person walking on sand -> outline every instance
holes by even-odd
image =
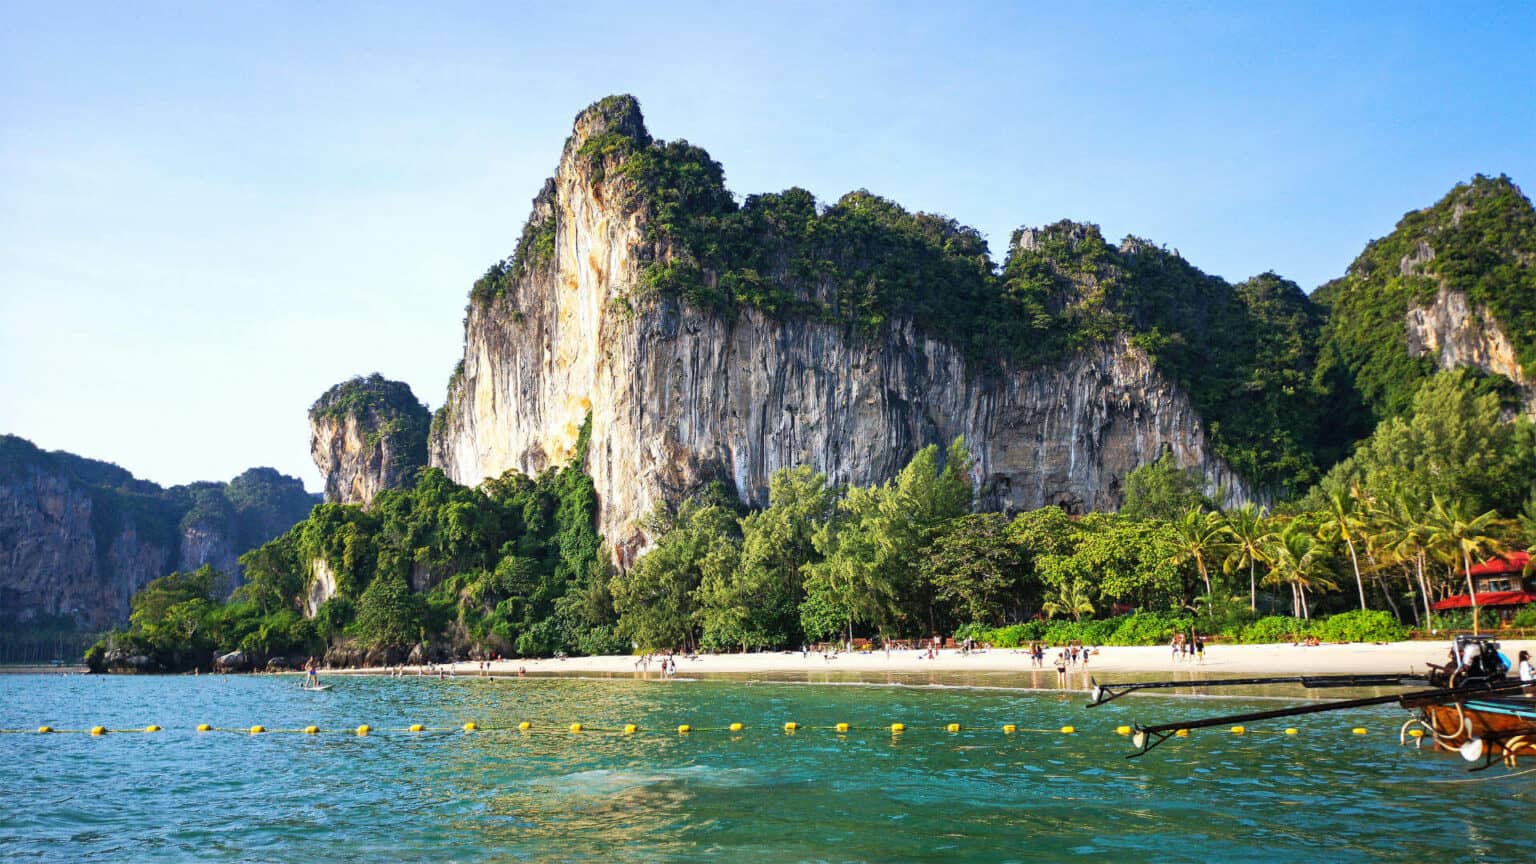
[[[1197,632],[1194,637],[1194,646],[1197,663],[1203,664],[1204,658],[1205,643],[1202,637]]]
[[[1523,686],[1523,693],[1528,698],[1536,698],[1536,667],[1533,667],[1529,650],[1521,650],[1518,656],[1518,672]]]

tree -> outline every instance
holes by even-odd
[[[1266,538],[1267,548],[1265,557],[1272,567],[1264,580],[1264,584],[1285,584],[1292,590],[1293,616],[1310,619],[1310,609],[1307,599],[1307,590],[1322,591],[1333,590],[1338,586],[1326,577],[1327,570],[1326,553],[1314,536],[1309,526],[1300,519],[1291,519],[1286,522],[1278,533],[1272,533]]]
[[[1360,492],[1359,487],[1347,488],[1342,484],[1325,480],[1321,485],[1325,500],[1324,517],[1318,528],[1318,537],[1329,542],[1340,540],[1347,544],[1359,594],[1360,609],[1365,610],[1367,606],[1355,542],[1363,536],[1364,529],[1358,502]]]
[[[1197,505],[1188,507],[1172,524],[1174,545],[1169,560],[1170,565],[1178,566],[1193,561],[1204,584],[1207,596],[1213,595],[1213,589],[1206,565],[1207,558],[1213,561],[1223,558],[1229,551],[1228,533],[1221,515],[1215,512],[1208,512]]]
[[[963,516],[953,520],[928,548],[923,565],[923,572],[940,597],[962,609],[968,623],[988,622],[997,625],[1004,624],[1004,613],[1010,599],[1018,596],[1021,563],[1019,550],[1007,538],[1008,519],[1001,514],[985,513]]]
[[[704,643],[713,647],[778,647],[797,643],[801,635],[798,607],[804,593],[802,567],[818,559],[812,539],[817,529],[831,518],[837,494],[826,485],[826,477],[805,466],[777,470],[770,479],[769,507],[740,519],[742,538],[738,561],[733,569],[705,575],[697,592]]]
[[[1179,467],[1170,449],[1153,462],[1137,467],[1126,476],[1124,501],[1119,512],[1131,518],[1173,521],[1192,508],[1200,508],[1205,502],[1198,474],[1193,470]]]
[[[1049,594],[1042,606],[1042,610],[1048,618],[1060,615],[1071,615],[1075,621],[1081,621],[1083,616],[1093,614],[1095,610],[1088,581],[1080,577],[1075,577],[1062,584]]]
[[[1267,560],[1265,541],[1271,532],[1266,523],[1264,511],[1250,502],[1225,513],[1225,524],[1232,541],[1231,548],[1223,564],[1226,571],[1245,566],[1250,570],[1250,611],[1256,611],[1257,564]]]
[[[1505,547],[1501,539],[1493,533],[1500,525],[1497,511],[1489,510],[1475,516],[1459,501],[1448,502],[1435,495],[1426,519],[1429,531],[1426,541],[1427,548],[1440,560],[1452,566],[1460,564],[1463,568],[1472,609],[1474,635],[1479,632],[1479,611],[1474,584],[1470,572],[1472,555],[1483,558],[1502,553]]]
[[[618,614],[617,633],[643,649],[692,648],[695,643],[697,603],[696,592],[707,571],[715,574],[730,561],[736,550],[722,550],[721,545],[736,546],[734,513],[719,504],[701,504],[698,499],[686,499],[673,514],[662,504],[645,520],[642,527],[656,540],[653,549],[642,557],[632,569],[614,580],[611,587],[614,607]]]

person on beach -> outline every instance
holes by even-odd
[[[1181,644],[1181,634],[1176,633],[1171,637],[1170,644],[1172,655],[1172,659],[1176,661],[1180,660],[1182,655]]]
[[[1526,650],[1521,650],[1518,656],[1518,672],[1523,686],[1523,693],[1528,698],[1536,698],[1536,670],[1531,661],[1530,652]]]
[[[1058,686],[1062,687],[1066,686],[1068,660],[1067,659],[1067,651],[1063,650],[1058,653],[1055,665],[1058,673]]]
[[[1203,664],[1205,645],[1203,638],[1196,634],[1194,644],[1197,662]]]

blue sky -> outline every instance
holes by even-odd
[[[119,464],[160,484],[227,478],[252,465],[270,465],[321,486],[309,456],[305,410],[333,382],[376,370],[407,382],[435,408],[462,347],[461,317],[470,283],[509,251],[578,109],[611,92],[637,95],[653,134],[706,146],[738,195],[804,185],[826,201],[859,187],[981,228],[1000,260],[1012,229],[1067,218],[1097,222],[1112,239],[1131,233],[1177,248],[1198,267],[1234,280],[1272,269],[1310,289],[1341,273],[1366,242],[1475,173],[1507,173],[1530,192],[1536,176],[1536,5],[1513,4],[1200,4],[592,3],[557,9],[492,4],[62,4],[8,3],[0,33],[0,431]]]

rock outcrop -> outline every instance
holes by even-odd
[[[1441,287],[1431,305],[1410,307],[1405,320],[1408,353],[1414,357],[1427,356],[1441,369],[1469,366],[1507,378],[1519,387],[1524,414],[1536,416],[1536,390],[1526,378],[1513,345],[1485,304],[1472,307],[1465,293]]]
[[[315,464],[325,478],[325,495],[327,502],[369,505],[380,491],[413,484],[416,471],[425,466],[430,414],[405,383],[387,380],[376,373],[366,378],[358,377],[337,385],[321,396],[310,409],[311,451]]]
[[[463,360],[432,429],[430,462],[458,482],[473,485],[512,468],[531,474],[572,459],[583,422],[591,421],[587,466],[600,498],[600,528],[621,561],[630,559],[647,543],[637,524],[650,509],[716,479],[730,482],[746,502],[765,505],[770,474],[783,467],[809,463],[837,483],[872,483],[890,477],[922,446],[965,436],[974,455],[979,506],[1013,510],[1058,503],[1074,512],[1117,507],[1126,473],[1169,452],[1231,498],[1247,495],[1245,484],[1211,453],[1202,423],[1186,396],[1161,375],[1145,353],[1122,338],[1084,350],[1058,363],[1032,368],[972,364],[958,349],[928,337],[910,320],[893,321],[868,336],[839,323],[775,318],[748,307],[729,317],[670,296],[646,296],[643,267],[670,254],[636,206],[632,173],[591,158],[594,148],[616,135],[646,136],[635,103],[606,101],[579,116],[553,179],[538,196],[528,231],[552,233],[553,249],[546,257],[527,256],[508,289],[470,305]]]
[[[227,590],[240,583],[238,555],[282,532],[306,515],[315,502],[296,478],[286,477],[269,468],[251,469],[228,483],[201,483],[164,489],[114,465],[59,452],[47,452],[16,436],[0,436],[0,619],[20,627],[40,615],[70,617],[81,630],[96,631],[127,623],[132,596],[148,582],[177,569],[190,571],[209,563],[227,576]]]

